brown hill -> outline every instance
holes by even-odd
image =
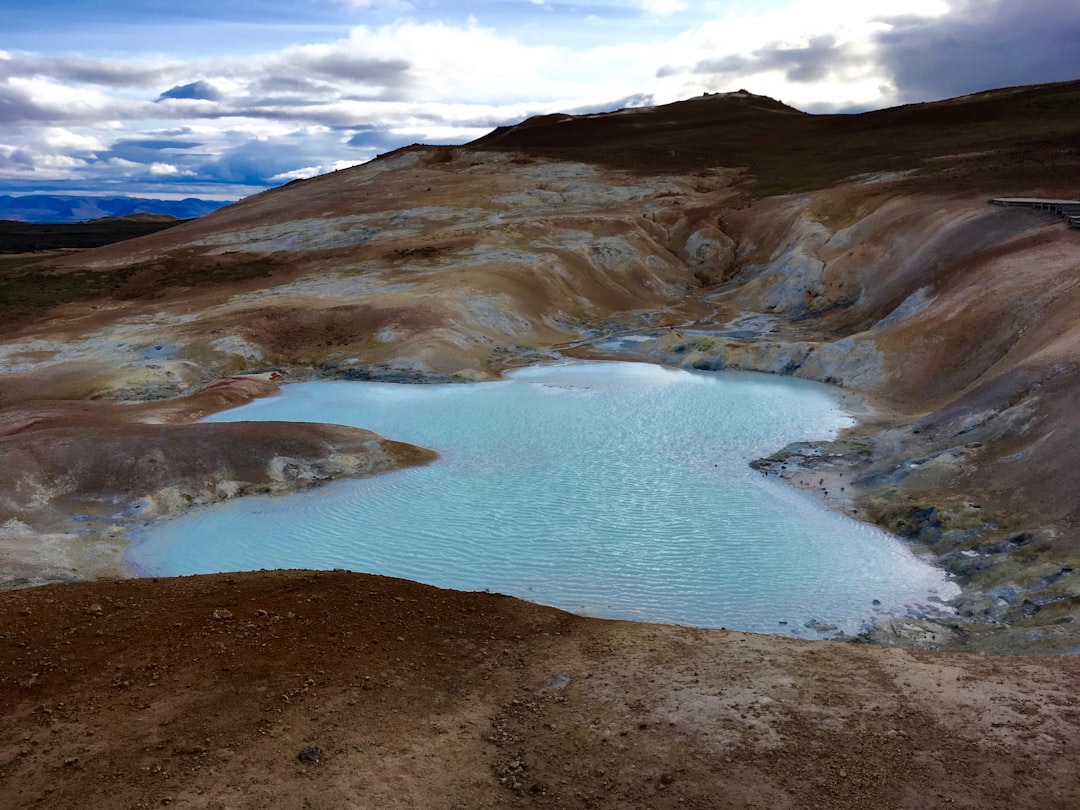
[[[1080,194],[1080,134],[1076,128],[1080,107],[1080,81],[988,91],[957,99],[847,115],[807,115],[767,97],[741,92],[712,95],[652,108],[582,116],[545,116],[500,129],[470,144],[475,148],[513,151],[537,156],[594,162],[617,168],[659,173],[695,171],[717,166],[747,167],[754,193],[763,195],[818,190],[859,174],[933,169],[932,176],[922,178],[926,186],[962,191],[1030,187],[1034,174],[1042,182],[1051,178],[1072,196]]]

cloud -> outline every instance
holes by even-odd
[[[94,85],[113,88],[140,87],[151,87],[167,80],[184,66],[182,62],[137,60],[124,60],[112,58],[93,58],[80,56],[46,57],[30,54],[7,54],[0,58],[0,78],[15,76],[31,77],[42,76],[69,84]]]
[[[360,164],[363,161],[356,161],[338,160],[328,165],[322,165],[305,167],[276,175],[270,178],[272,182],[279,183],[302,179],[306,179],[330,172],[343,170]]]
[[[11,146],[5,145],[0,145],[0,170],[9,170],[17,172],[25,172],[33,169],[34,163],[33,156],[28,151]]]
[[[805,45],[789,46],[775,43],[746,55],[733,54],[719,59],[708,59],[697,63],[690,72],[695,74],[737,79],[742,75],[761,73],[775,70],[781,71],[787,81],[798,84],[820,82],[850,62],[852,58],[849,49],[829,33],[810,37]],[[656,72],[659,78],[678,74],[678,69],[666,67]]]
[[[354,128],[345,142],[347,146],[376,149],[390,149],[400,144],[400,139],[385,129],[374,126],[362,126]]]
[[[149,173],[154,176],[176,176],[181,174],[181,171],[174,165],[166,163],[154,162],[149,166]]]
[[[348,0],[349,4],[357,8],[361,9],[389,14],[405,14],[410,13],[416,10],[414,5],[406,0]]]
[[[42,139],[45,144],[55,150],[66,150],[81,153],[91,153],[105,150],[106,146],[97,136],[76,133],[61,127],[49,127],[44,130]]]
[[[589,104],[577,107],[567,108],[560,111],[567,114],[576,115],[594,114],[624,109],[650,107],[655,105],[655,95],[646,93],[637,93],[617,99],[599,103]]]
[[[370,55],[373,50],[351,40],[328,45],[313,45],[290,48],[277,59],[269,62],[261,82],[286,86],[296,81],[295,77],[301,76],[314,87],[311,77],[336,83],[345,83],[352,93],[375,98],[402,98],[401,89],[409,84],[410,61],[395,53],[384,57]],[[334,85],[323,85],[324,90]]]
[[[775,47],[758,50],[754,54],[763,69],[781,69],[789,81],[796,83],[804,83],[820,81],[849,60],[848,50],[842,45],[838,44],[835,35],[824,34],[809,38],[805,46],[792,48],[784,47]]]
[[[890,74],[900,100],[905,102],[952,97],[997,87],[1068,80],[1080,77],[1080,4],[1056,0],[964,0],[954,3],[947,14],[931,18],[909,15],[885,19],[888,27],[875,37],[882,64]]]
[[[731,3],[654,0],[580,5],[542,0],[481,4],[475,12],[505,27],[430,18],[431,3],[323,0],[341,19],[384,22],[341,29],[324,41],[328,26],[290,29],[312,41],[224,56],[100,58],[89,56],[44,56],[9,50],[0,53],[0,185],[81,176],[89,183],[251,190],[361,160],[414,141],[458,143],[533,115],[560,112],[587,114],[623,107],[650,106],[709,92],[748,89],[812,111],[855,110],[964,93],[996,86],[1080,76],[1080,6],[1060,0],[789,0],[763,11],[731,12]],[[600,27],[585,24],[586,14],[598,15]]]
[[[327,156],[326,132],[315,135],[301,131],[296,131],[271,139],[253,138],[237,142],[222,151],[220,155],[200,166],[199,176],[219,182],[263,187],[279,182],[272,179],[311,165],[306,162],[298,165],[297,157],[316,157],[317,165],[329,164],[340,155]],[[340,150],[336,136],[332,142]]]
[[[104,162],[107,166],[127,172],[131,172],[139,170],[143,168],[143,164],[117,157],[110,157]]]
[[[48,76],[29,76],[12,76],[0,84],[0,127],[11,127],[23,124],[51,124],[67,126],[83,122],[99,122],[111,119],[130,119],[145,114],[144,105],[113,96],[96,88],[69,85]]]
[[[682,0],[641,0],[640,6],[646,14],[654,16],[668,16],[687,9],[687,3]]]
[[[160,94],[158,101],[166,99],[184,99],[218,101],[224,97],[223,92],[210,82],[203,80],[193,82],[172,88]]]
[[[868,108],[886,106],[895,100],[889,75],[878,59],[874,37],[889,26],[882,19],[908,12],[930,19],[950,11],[943,0],[790,0],[767,10],[717,15],[683,31],[664,44],[654,64],[653,89],[659,99],[667,100],[710,92],[725,92],[744,87],[756,93],[772,96],[802,109]]]

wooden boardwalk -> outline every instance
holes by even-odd
[[[1010,207],[1027,207],[1050,212],[1063,218],[1070,228],[1080,229],[1080,199],[1069,200],[1017,197],[991,198],[990,203],[996,205]]]

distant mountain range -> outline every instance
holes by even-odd
[[[50,224],[61,224],[81,222],[108,217],[120,217],[142,214],[164,215],[182,219],[196,218],[212,212],[230,203],[190,198],[177,201],[128,197],[103,197],[56,195],[34,195],[20,196],[0,195],[0,220],[11,220],[29,223]]]

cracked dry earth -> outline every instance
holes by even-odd
[[[1080,659],[971,656],[583,618],[499,595],[447,591],[399,580],[342,572],[261,572],[174,579],[50,586],[0,593],[0,797],[3,808],[364,808],[385,807],[718,808],[1075,808],[1080,789]]]

